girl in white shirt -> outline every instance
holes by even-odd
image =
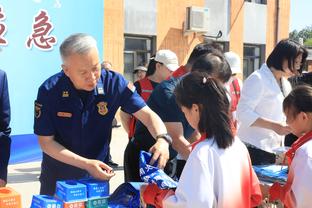
[[[213,79],[208,77],[206,73],[193,72],[184,77],[175,90],[176,99],[190,125],[202,134],[206,134],[207,138],[198,143],[191,153],[187,161],[175,192],[171,191],[166,193],[159,191],[155,185],[149,185],[144,192],[144,199],[147,203],[152,204],[157,207],[172,208],[199,208],[203,207],[207,208],[218,207],[223,208],[234,207],[247,208],[256,206],[260,203],[262,198],[258,180],[252,168],[247,149],[239,139],[234,137],[230,115],[230,106],[226,91],[221,83]]]
[[[310,208],[312,205],[312,153],[312,87],[305,85],[295,88],[285,99],[283,103],[283,108],[287,118],[287,123],[291,129],[292,133],[299,137],[292,145],[290,149],[286,154],[289,166],[289,173],[286,185],[282,186],[276,182],[270,189],[270,196],[271,200],[279,199],[289,208]]]
[[[245,80],[237,110],[238,130],[237,135],[241,140],[245,142],[248,148],[252,162],[255,165],[275,163],[275,154],[272,153],[274,149],[282,146],[284,136],[290,132],[288,127],[285,123],[285,117],[282,110],[282,103],[284,98],[291,90],[291,86],[287,79],[287,77],[301,69],[305,60],[303,56],[305,49],[299,44],[291,40],[287,39],[279,42],[269,56],[265,64],[262,65],[260,69],[254,72]]]

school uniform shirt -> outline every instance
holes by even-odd
[[[237,135],[241,140],[257,147],[270,153],[275,148],[280,147],[284,136],[279,135],[272,130],[258,127],[250,126],[259,118],[265,118],[280,123],[286,123],[286,118],[283,112],[282,105],[285,96],[287,96],[291,90],[291,86],[286,78],[282,77],[282,91],[274,77],[274,76],[266,64],[263,64],[260,69],[252,73],[245,81],[241,92],[241,96],[238,104],[237,111],[238,128]]]
[[[312,139],[299,148],[296,152],[294,158],[291,163],[290,170],[289,172],[293,174],[287,176],[294,179],[293,180],[290,191],[286,193],[284,202],[287,207],[310,208],[312,204],[312,180],[311,182],[312,176]]]
[[[232,207],[249,208],[258,205],[261,201],[262,198],[258,179],[252,168],[248,152],[244,144],[237,138],[235,138],[232,145],[225,149],[218,148],[216,141],[212,138],[203,141],[196,145],[194,150],[191,153],[184,168],[176,190],[174,195],[168,196],[163,200],[163,208],[191,208],[198,207],[213,208],[211,207],[226,208]]]
[[[96,159],[104,161],[107,155],[108,143],[108,139],[112,126],[112,121],[118,108],[122,107],[126,112],[131,114],[136,112],[145,106],[145,102],[137,93],[134,86],[127,81],[123,76],[113,71],[102,70],[101,75],[94,90],[89,92],[76,90],[73,84],[63,71],[56,74],[48,79],[40,86],[35,104],[35,112],[34,133],[38,135],[47,136],[54,136],[56,141],[71,151],[81,156],[91,159]],[[60,165],[53,159],[44,153],[42,165],[54,171]],[[52,164],[55,164],[54,168],[50,168]]]

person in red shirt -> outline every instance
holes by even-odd
[[[137,66],[134,70],[133,72],[136,76],[135,80],[138,80],[136,81],[144,79],[146,77],[147,69],[145,66]]]
[[[236,112],[238,103],[239,102],[242,85],[242,81],[237,77],[237,74],[241,74],[242,73],[241,68],[241,64],[240,57],[235,53],[231,51],[229,52],[224,53],[224,55],[229,64],[231,68],[232,74],[231,78],[227,84],[229,89],[229,91],[231,98],[231,110],[234,127],[237,128]]]

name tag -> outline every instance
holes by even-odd
[[[57,112],[57,116],[60,117],[71,118],[72,117],[72,113],[66,112]]]

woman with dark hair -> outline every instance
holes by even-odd
[[[280,186],[280,184],[276,183],[270,188],[270,196],[271,200],[279,199],[284,203],[285,207],[294,207],[306,208],[311,207],[312,201],[312,186],[311,182],[312,174],[312,101],[312,86],[303,85],[294,88],[294,89],[285,99],[283,103],[283,108],[287,119],[287,123],[290,127],[293,134],[299,137],[292,145],[290,149],[286,153],[286,158],[288,159],[289,171],[287,181],[284,186]]]
[[[275,47],[269,56],[265,64],[262,65],[260,69],[254,72],[245,80],[237,110],[238,129],[237,136],[247,145],[253,165],[270,164],[275,163],[276,157],[273,150],[283,146],[284,135],[291,133],[286,123],[286,119],[283,113],[282,104],[284,97],[288,95],[291,90],[291,85],[287,79],[288,77],[301,71],[306,58],[306,50],[300,44],[288,39],[280,41]]]
[[[172,190],[166,193],[159,191],[155,185],[149,185],[143,192],[143,198],[149,204],[156,205],[156,207],[209,207],[233,207],[248,208],[256,206],[261,203],[262,198],[258,180],[252,168],[248,152],[245,146],[239,139],[234,137],[231,127],[230,110],[230,103],[228,99],[226,91],[222,83],[212,78],[208,78],[205,73],[194,72],[185,76],[175,89],[176,100],[184,114],[190,125],[201,133],[208,135],[207,138],[198,143],[192,151],[188,159],[184,168],[175,193]],[[164,200],[160,200],[160,196],[165,196]]]

